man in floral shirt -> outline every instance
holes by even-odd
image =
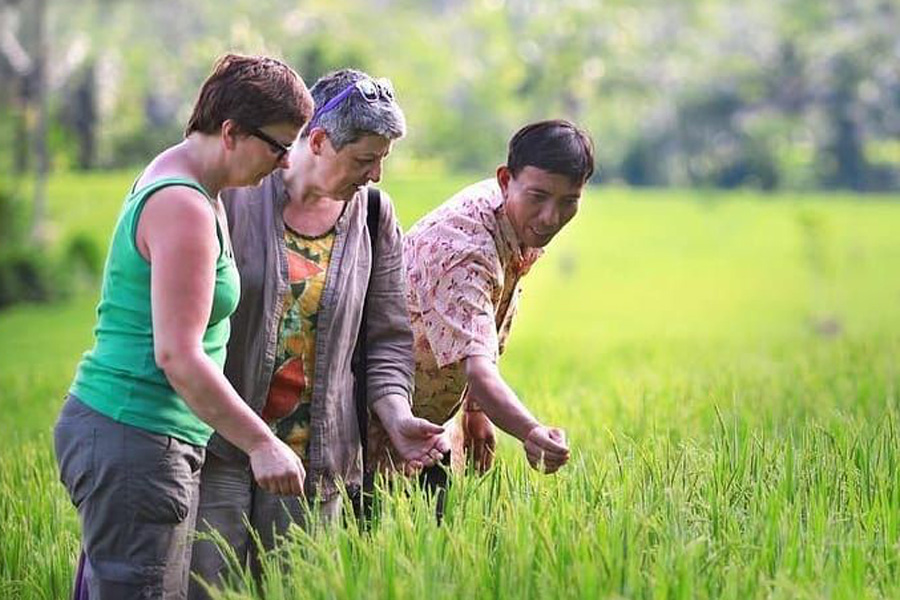
[[[593,145],[588,135],[566,120],[550,120],[526,125],[510,141],[507,163],[497,168],[496,177],[468,186],[415,224],[404,240],[408,302],[414,336],[416,371],[413,413],[441,425],[463,407],[462,427],[468,456],[481,471],[491,466],[495,441],[491,421],[522,442],[529,464],[552,474],[567,462],[570,452],[562,430],[539,423],[504,380],[497,366],[517,307],[520,280],[540,257],[544,247],[576,215],[583,187],[594,171]],[[376,420],[370,429],[369,464],[373,469],[388,469],[396,462]]]

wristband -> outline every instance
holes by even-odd
[[[473,400],[467,399],[465,403],[463,408],[464,412],[475,413],[479,412],[483,412],[483,409]]]

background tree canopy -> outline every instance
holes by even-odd
[[[888,0],[744,0],[648,0],[638,4],[616,0],[313,0],[149,1],[127,0],[0,0],[0,166],[14,173],[39,167],[32,140],[40,128],[40,55],[46,54],[46,122],[51,166],[84,168],[132,166],[178,139],[198,87],[216,56],[228,50],[279,55],[294,65],[309,84],[328,70],[351,65],[392,79],[409,121],[409,138],[397,147],[399,165],[426,162],[455,171],[489,171],[503,158],[506,139],[527,120],[565,115],[588,128],[596,139],[602,178],[637,185],[799,188],[900,189],[900,7]]]

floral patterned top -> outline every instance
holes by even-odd
[[[407,272],[407,297],[413,333],[416,368],[413,413],[440,425],[450,419],[462,404],[466,384],[464,359],[471,356],[485,356],[496,362],[503,352],[517,306],[520,289],[519,282],[544,251],[537,248],[522,248],[505,210],[502,193],[494,178],[468,186],[416,223],[404,239],[404,256]],[[391,454],[390,445],[376,418],[370,428],[368,457],[370,468],[386,470],[398,461]]]
[[[273,429],[301,458],[305,459],[310,432],[310,407],[315,360],[315,341],[318,310],[335,236],[334,229],[319,237],[306,237],[285,227],[285,245],[288,262],[289,285],[282,301],[282,316],[280,321],[274,371],[267,399],[262,411],[262,417]]]

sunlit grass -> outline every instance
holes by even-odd
[[[883,365],[841,376],[865,376],[879,385],[854,397],[854,405],[808,417],[804,408],[780,410],[777,422],[758,418],[752,406],[741,408],[729,404],[734,392],[732,382],[712,376],[700,397],[685,400],[704,405],[703,414],[647,428],[635,428],[635,417],[621,416],[619,423],[601,424],[603,408],[588,423],[573,421],[579,439],[572,465],[554,478],[540,477],[508,451],[488,476],[457,479],[449,494],[444,525],[436,526],[420,494],[398,491],[386,502],[385,513],[369,534],[360,537],[354,529],[323,529],[311,535],[299,532],[270,560],[269,573],[257,595],[247,594],[254,586],[239,587],[222,597],[306,598],[337,597],[410,598],[507,597],[598,598],[895,597],[900,591],[897,577],[900,536],[896,402],[885,397]],[[821,392],[824,399],[840,390],[840,376],[812,390],[804,380],[783,380],[771,393],[781,407],[808,393]],[[680,403],[680,390],[661,387],[661,403]],[[832,356],[820,355],[813,366],[824,370],[833,366]],[[809,366],[791,365],[791,372]]]
[[[900,206],[887,200],[646,192],[601,188],[585,197],[581,213],[527,278],[519,317],[501,368],[539,418],[566,428],[573,450],[572,463],[554,478],[529,471],[518,444],[503,436],[496,467],[484,477],[469,475],[453,482],[443,526],[437,527],[421,494],[397,490],[388,498],[380,521],[367,535],[343,526],[300,532],[270,562],[260,590],[247,578],[224,598],[454,598],[459,597],[644,598],[900,598],[900,506],[898,405],[900,342]],[[87,296],[65,305],[14,308],[0,317],[0,598],[60,598],[67,593],[78,544],[76,516],[57,480],[49,433],[78,359],[89,344],[95,298]],[[82,229],[104,246],[131,174],[59,177],[49,189],[59,239]],[[466,181],[409,177],[387,182],[406,226]]]

